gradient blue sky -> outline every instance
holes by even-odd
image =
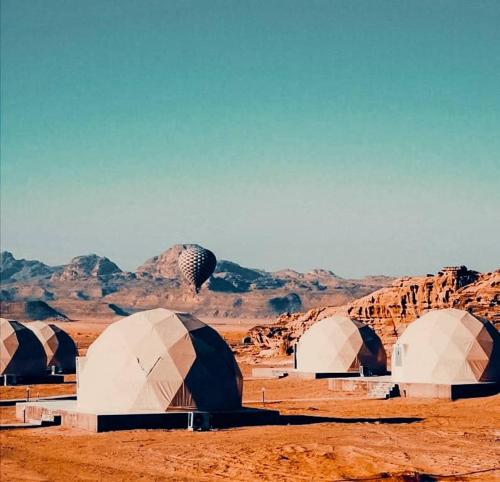
[[[500,268],[500,5],[498,1],[393,0],[296,1],[2,0],[2,99],[1,245],[19,257],[36,258],[51,264],[65,263],[75,255],[95,252],[109,257],[128,270],[177,242],[197,242],[212,249],[219,257],[266,269],[325,267],[345,277],[379,273],[396,275],[432,272],[447,264],[465,264],[480,271]]]

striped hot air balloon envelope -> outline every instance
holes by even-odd
[[[211,275],[215,269],[217,261],[215,255],[210,251],[198,245],[194,245],[184,250],[180,255],[178,261],[179,268],[182,274],[194,289],[195,293],[198,293],[202,285]]]

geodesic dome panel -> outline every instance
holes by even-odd
[[[190,314],[173,312],[162,308],[141,312],[122,319],[109,326],[89,348],[83,362],[79,362],[77,397],[79,407],[84,410],[109,411],[130,413],[144,411],[165,411],[169,409],[229,410],[241,408],[242,384],[242,375],[229,347],[217,332]]]
[[[0,318],[0,374],[23,376],[34,375],[43,375],[46,371],[46,356],[42,346],[35,334],[20,323],[16,321]]]
[[[360,322],[344,316],[333,316],[319,321],[311,326],[299,339],[296,356],[297,364],[297,370],[305,372],[326,373],[342,373],[359,371],[360,365],[374,374],[386,372],[386,353],[380,339],[372,329]]]
[[[75,364],[78,353],[76,345],[72,338],[63,330],[55,325],[42,322],[43,321],[36,321],[25,325],[28,328],[34,333],[42,344],[47,358],[47,368],[55,366],[59,372],[68,373],[75,373]]]
[[[486,320],[475,316],[463,310],[449,308],[445,309],[430,311],[410,324],[393,347],[392,366],[392,378],[399,382],[434,383],[467,383],[485,381],[498,381],[500,377],[500,335],[494,326]]]

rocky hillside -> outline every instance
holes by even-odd
[[[315,270],[308,273],[301,273],[291,270],[268,272],[264,270],[247,268],[231,261],[219,260],[215,272],[196,297],[178,271],[177,260],[179,255],[188,245],[175,245],[161,254],[146,261],[133,272],[122,271],[112,260],[94,254],[75,257],[65,266],[51,267],[38,261],[16,260],[12,254],[7,252],[2,253],[1,266],[2,285],[0,295],[3,311],[8,317],[10,308],[15,306],[18,313],[20,302],[39,300],[46,302],[71,319],[111,316],[160,306],[193,312],[201,316],[260,318],[272,317],[284,312],[306,310],[319,305],[341,305],[372,292],[391,283],[394,279],[383,276],[369,277],[358,280],[344,279],[327,270]]]
[[[63,281],[76,280],[87,278],[97,278],[106,276],[117,275],[123,273],[121,269],[114,263],[107,258],[92,254],[90,255],[80,256],[73,258],[69,264],[65,266],[59,273],[54,273],[52,277],[52,281],[59,280]]]
[[[2,317],[7,316],[11,319],[19,320],[19,319],[32,321],[39,320],[46,320],[69,321],[66,315],[51,307],[50,305],[43,301],[39,300],[33,301],[25,301],[3,302],[2,305]],[[8,316],[4,314],[8,312]]]
[[[306,313],[295,313],[279,317],[276,324],[254,328],[251,333],[253,340],[262,347],[271,348],[283,354],[290,351],[296,340],[316,321],[336,313],[342,313],[366,323],[373,327],[381,337],[389,354],[393,343],[407,325],[428,310],[452,307],[468,310],[491,321],[498,327],[500,323],[500,270],[488,273],[479,273],[462,266],[444,268],[435,275],[429,275],[422,277],[407,277],[396,280],[389,287],[383,288],[344,306],[330,307],[313,309]]]
[[[33,260],[15,259],[12,253],[5,251],[0,253],[0,276],[2,283],[30,282],[35,279],[51,277],[50,276],[61,268],[57,267],[51,267],[39,261]]]

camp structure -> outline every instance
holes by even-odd
[[[356,320],[351,319],[345,316],[332,316],[319,321],[312,325],[301,337],[296,347],[296,368],[298,372],[333,374],[342,374],[362,371],[366,374],[384,374],[386,370],[386,353],[379,337],[370,327]]]
[[[74,373],[76,368],[76,358],[78,354],[76,345],[72,338],[64,331],[55,325],[46,323],[41,321],[35,321],[25,325],[36,335],[43,347],[47,358],[47,369],[62,373]]]
[[[500,335],[494,326],[488,321],[463,310],[450,308],[430,311],[410,324],[393,347],[392,364],[392,377],[395,382],[438,384],[468,384],[482,382],[498,382],[500,378]]]
[[[173,409],[222,410],[233,410],[241,408],[242,386],[242,375],[229,346],[217,332],[190,314],[173,312],[162,308],[136,313],[111,324],[89,348],[86,357],[79,359],[77,368],[78,384],[77,396],[79,409],[121,412],[153,411],[162,412]]]
[[[230,348],[217,332],[190,314],[179,313],[159,308],[133,314],[108,326],[89,348],[86,357],[77,357],[77,399],[22,402],[16,404],[16,416],[20,421],[25,419],[79,428],[93,432],[136,429],[163,429],[186,428],[193,430],[274,423],[279,415],[279,411],[242,407],[242,375]]]
[[[33,332],[20,323],[16,321],[0,318],[0,374],[6,382],[8,377],[14,378],[18,377],[35,376],[44,376],[46,369],[46,356],[42,345]]]

